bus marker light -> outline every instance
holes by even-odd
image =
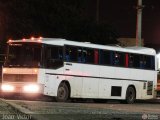
[[[24,39],[23,37],[22,41],[26,41],[25,37]]]
[[[9,41],[8,39],[8,42],[12,42],[11,38]]]
[[[42,41],[42,37],[39,37],[38,40],[38,42],[41,42]]]
[[[42,37],[39,37],[39,39],[42,39]]]
[[[34,39],[34,37],[31,37],[32,42]]]

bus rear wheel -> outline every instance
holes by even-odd
[[[60,84],[60,85],[57,92],[57,97],[56,98],[57,102],[66,102],[69,98],[69,91],[68,86],[64,83]]]
[[[126,94],[126,103],[129,104],[133,104],[135,101],[136,97],[136,93],[135,89],[131,86],[130,85],[127,89]]]

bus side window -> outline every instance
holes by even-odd
[[[131,54],[129,54],[128,57],[128,65],[129,67],[133,67],[134,59],[133,55]]]
[[[65,56],[65,60],[68,62],[77,62],[77,47],[73,46],[66,46]]]
[[[114,65],[119,65],[119,54],[117,53],[115,53],[114,60]]]
[[[150,69],[150,67],[147,67],[147,57],[149,56],[144,55],[143,58],[143,68],[146,69]],[[149,64],[149,66],[150,66],[150,65]]]
[[[144,67],[144,56],[142,54],[140,57],[139,55],[140,62],[139,60],[139,65],[142,70]]]
[[[94,50],[92,49],[85,49],[84,47],[83,52],[83,61],[84,63],[88,63],[93,64],[94,62]]]
[[[135,53],[133,57],[134,57],[133,67],[136,68],[140,68],[140,55],[136,54]]]
[[[110,60],[112,57],[111,53],[110,55],[111,52],[107,50],[100,50],[99,53],[99,63],[102,65],[110,65],[111,64],[110,61],[112,60]]]
[[[119,54],[119,61],[120,61],[119,65],[123,67],[125,67],[126,63],[126,59],[125,56],[126,58],[125,53],[121,52]]]
[[[102,65],[104,64],[104,58],[105,60],[104,55],[104,54],[103,50],[99,50],[99,64]]]
[[[115,66],[119,66],[120,64],[120,54],[118,52],[114,52],[114,59],[113,57],[114,61],[114,64]]]
[[[150,69],[154,70],[155,69],[154,58],[153,56],[145,56],[145,60],[146,62],[145,67],[146,69]]]
[[[114,61],[114,65],[117,66],[119,66],[124,67],[125,65],[125,59],[126,61],[125,57],[125,53],[121,52],[114,52],[114,58],[113,56]]]
[[[51,58],[51,50],[48,46],[46,49],[46,55],[45,53],[46,57],[47,60]]]
[[[84,62],[83,61],[82,48],[78,48],[77,50],[78,58],[78,62],[80,63]]]
[[[62,47],[54,46],[47,46],[46,50],[47,50],[46,54],[46,58],[45,65],[47,68],[57,68],[63,65],[63,60]]]
[[[61,47],[59,47],[58,56],[59,59],[62,60],[63,60],[63,48]]]
[[[153,56],[151,56],[151,66],[150,66],[152,70],[155,70],[155,57]]]
[[[65,48],[65,60],[66,62],[70,62],[70,50],[68,46]]]
[[[71,61],[73,62],[77,62],[77,47],[71,47],[70,50],[71,50],[70,55]]]
[[[82,62],[85,63],[86,63],[87,53],[86,49],[83,49],[82,52]]]
[[[51,48],[50,47],[51,51],[50,55],[51,53],[51,59],[59,59],[59,54],[58,47],[52,47]]]
[[[110,64],[113,65],[114,65],[114,52],[112,51],[110,51]]]

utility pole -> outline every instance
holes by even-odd
[[[136,46],[142,46],[142,42],[141,35],[142,31],[141,33],[142,29],[142,8],[143,10],[142,0],[138,0],[138,3],[136,9],[137,7],[137,18],[136,31]]]

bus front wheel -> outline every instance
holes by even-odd
[[[133,104],[136,98],[136,93],[135,89],[131,86],[130,85],[127,89],[126,94],[126,103],[129,104]]]
[[[58,89],[57,93],[57,97],[56,98],[57,102],[66,102],[68,100],[69,96],[69,91],[68,87],[65,83],[61,83]]]

